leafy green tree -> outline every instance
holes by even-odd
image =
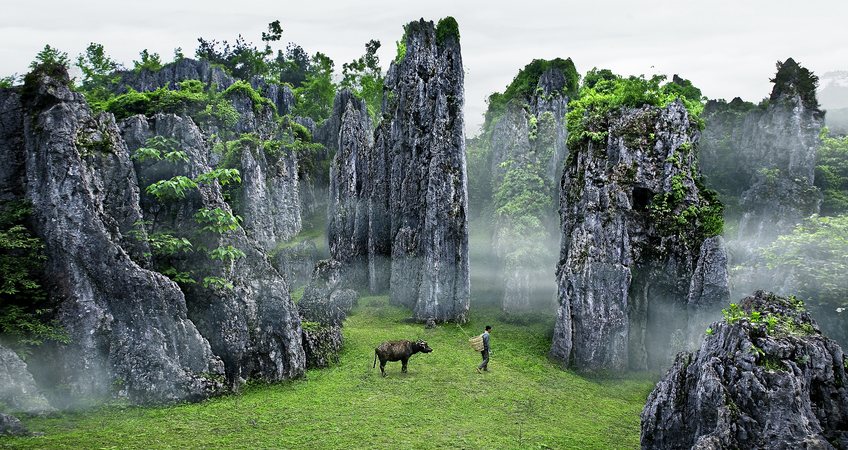
[[[30,69],[35,70],[40,68],[49,71],[59,68],[67,68],[70,62],[67,53],[59,51],[58,49],[54,48],[49,45],[46,45],[36,56],[34,61],[30,65]]]
[[[774,79],[769,80],[775,84],[769,100],[774,101],[785,95],[795,96],[796,95],[800,96],[805,106],[812,109],[817,109],[819,105],[816,96],[816,90],[818,86],[819,78],[809,70],[801,66],[793,59],[789,58],[784,62],[776,62],[777,72]]]
[[[297,115],[310,117],[318,123],[323,122],[330,115],[336,90],[336,86],[332,79],[334,67],[334,62],[328,56],[318,51],[313,57],[306,79],[302,86],[294,90],[298,100],[293,112]]]
[[[30,231],[26,224],[31,211],[29,205],[21,201],[13,201],[0,203],[0,337],[3,341],[25,355],[30,347],[39,345],[46,341],[67,342],[67,338],[58,324],[51,319],[51,310],[43,283],[43,271],[46,258],[43,251],[44,243]]]
[[[364,55],[348,63],[343,64],[343,77],[340,85],[349,89],[365,101],[373,123],[376,124],[379,117],[382,104],[384,78],[383,78],[377,53],[381,45],[379,40],[370,40],[365,46],[366,50]]]
[[[276,67],[269,58],[273,53],[270,43],[280,41],[283,31],[280,21],[276,21],[269,23],[267,32],[262,32],[261,40],[265,43],[264,47],[260,48],[249,42],[240,34],[234,44],[230,45],[227,41],[207,40],[203,38],[198,38],[199,45],[195,53],[198,58],[221,66],[227,69],[233,76],[243,80],[249,80],[255,77],[271,77]]]
[[[146,48],[140,52],[140,60],[134,60],[134,71],[139,72],[143,70],[147,70],[155,72],[162,68],[162,63],[160,55],[157,53],[150,53]]]
[[[17,74],[13,74],[8,76],[2,77],[0,77],[0,88],[9,88],[15,85],[15,84],[18,79],[18,75]]]
[[[799,296],[809,299],[807,303],[814,312],[818,312],[815,318],[831,323],[835,321],[842,325],[834,328],[842,330],[842,339],[847,338],[845,322],[848,317],[848,279],[845,275],[848,271],[848,214],[831,217],[822,217],[814,216],[799,224],[791,233],[781,236],[763,251],[769,268],[784,273],[792,273],[799,284]]]
[[[827,129],[823,129],[821,136],[822,144],[819,149],[815,175],[815,184],[823,192],[823,200],[821,208],[821,215],[834,215],[848,213],[848,136],[842,137],[830,137],[827,133]]]
[[[82,81],[81,90],[89,103],[95,110],[103,110],[107,101],[113,96],[111,88],[117,81],[119,77],[114,71],[121,69],[120,65],[106,54],[102,44],[90,43],[85,52],[77,57],[77,67],[82,71]]]
[[[307,73],[309,69],[310,59],[308,55],[302,47],[294,43],[289,43],[286,49],[285,55],[282,51],[279,51],[276,61],[279,68],[281,82],[288,83],[294,87],[300,87],[306,79]]]

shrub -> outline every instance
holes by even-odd
[[[436,34],[436,40],[438,45],[443,45],[447,39],[452,38],[459,42],[460,37],[458,24],[452,16],[447,16],[447,17],[440,19],[437,24],[435,32]]]
[[[59,324],[52,319],[52,311],[47,294],[43,286],[43,273],[46,257],[43,251],[44,243],[30,231],[27,225],[31,211],[30,206],[24,201],[7,201],[0,204],[0,336],[5,342],[25,357],[31,347],[39,345],[46,341],[69,342],[67,337]]]

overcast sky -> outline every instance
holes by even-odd
[[[344,2],[245,0],[224,2],[159,0],[133,1],[105,0],[71,2],[64,0],[34,1],[4,0],[0,22],[0,76],[24,72],[36,53],[48,43],[76,57],[91,41],[103,44],[109,54],[129,67],[143,47],[161,54],[166,61],[172,58],[174,47],[182,47],[187,55],[193,54],[199,36],[233,41],[239,33],[256,43],[269,22],[279,18],[284,29],[283,42],[295,41],[311,53],[321,51],[333,58],[340,73],[341,64],[363,54],[365,42],[376,37],[384,44],[379,53],[385,67],[393,57],[403,24],[420,17],[435,20],[451,14],[459,22],[466,77],[466,119],[469,136],[475,134],[481,124],[488,93],[503,90],[520,68],[535,58],[571,57],[582,74],[596,65],[623,74],[677,74],[690,79],[710,98],[741,97],[755,102],[768,94],[776,60],[791,56],[818,74],[848,67],[848,0],[677,0],[485,1],[435,0],[411,2],[366,0]]]

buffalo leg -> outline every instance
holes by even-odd
[[[382,359],[380,361],[380,368],[382,376],[385,377],[386,375],[385,369],[386,361]]]
[[[402,359],[402,371],[403,373],[407,373],[407,367],[408,359]]]

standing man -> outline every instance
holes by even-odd
[[[490,332],[492,328],[491,326],[487,325],[483,334],[482,333],[483,343],[482,358],[482,362],[477,368],[477,373],[482,373],[482,371],[488,371],[487,367],[489,360],[490,347],[489,344]]]

